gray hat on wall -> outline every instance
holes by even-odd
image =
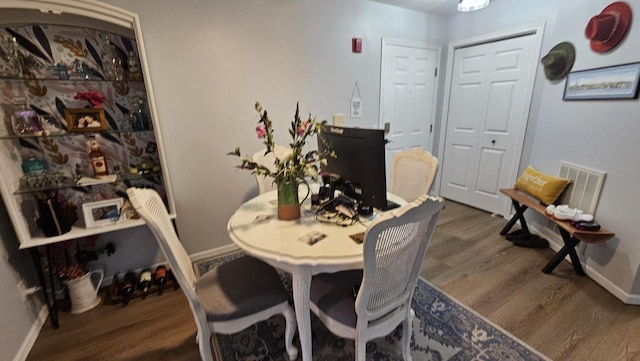
[[[552,48],[547,55],[546,55],[541,59],[547,79],[552,80],[557,80],[563,78],[571,69],[575,60],[575,48],[570,42],[561,42]]]

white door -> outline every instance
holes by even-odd
[[[433,125],[435,116],[437,68],[439,61],[439,48],[435,46],[398,40],[382,39],[381,88],[380,111],[380,126],[388,129],[387,138],[386,166],[387,182],[390,176],[390,166],[394,155],[403,150],[422,146],[426,150],[431,151]]]
[[[509,188],[513,186],[513,176],[517,171],[520,152],[519,135],[523,134],[527,121],[531,87],[535,73],[534,51],[536,40],[535,33],[509,39],[456,49],[454,53],[444,151],[442,158],[442,177],[440,194],[447,198],[498,214],[504,213],[504,199],[499,192],[499,188]]]

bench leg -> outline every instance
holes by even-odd
[[[527,233],[530,233],[524,217],[524,212],[529,208],[525,205],[520,205],[517,201],[512,199],[512,203],[514,208],[516,212],[514,215],[500,232],[500,235],[503,236],[507,235],[515,223],[519,220],[522,230]]]
[[[560,249],[552,259],[541,271],[546,274],[550,274],[564,259],[568,254],[570,258],[574,269],[576,273],[582,276],[587,275],[581,265],[580,260],[575,249],[575,248],[579,243],[580,241],[574,237],[572,237],[565,229],[560,229],[561,234],[564,242],[564,246]]]

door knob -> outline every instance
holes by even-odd
[[[491,141],[492,145],[495,145],[496,141],[494,140]]]

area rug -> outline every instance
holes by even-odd
[[[414,361],[517,361],[549,360],[548,358],[444,293],[420,277],[411,303],[416,315],[413,322],[413,333],[411,343],[411,353]],[[283,316],[276,316],[236,334],[217,336],[223,361],[272,361],[284,361],[288,359],[284,346],[284,332],[285,324]],[[350,361],[354,359],[354,342],[334,335],[312,314],[313,361]],[[367,343],[367,360],[382,361],[401,361],[401,325],[394,332],[383,338],[376,339]],[[195,267],[198,274],[203,274],[212,267],[239,256],[239,252],[226,256],[197,263]],[[288,273],[280,273],[286,288],[291,292],[291,279]]]

